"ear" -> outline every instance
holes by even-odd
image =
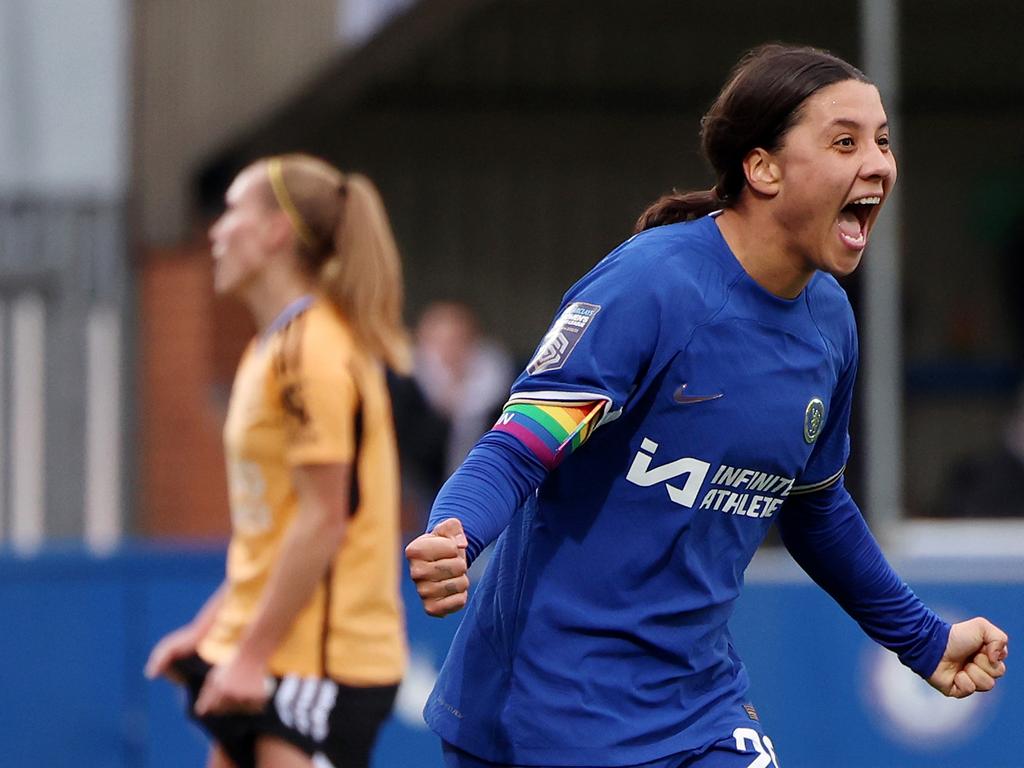
[[[781,178],[781,170],[773,154],[759,147],[750,151],[744,159],[743,166],[748,186],[757,193],[764,196],[773,197],[778,194]]]
[[[282,209],[272,209],[264,219],[265,232],[268,248],[275,251],[289,247],[291,240],[294,236],[293,228],[287,215]]]

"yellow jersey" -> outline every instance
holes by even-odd
[[[383,364],[359,351],[343,318],[325,298],[317,297],[287,322],[252,341],[243,355],[233,385],[224,432],[232,527],[227,566],[227,592],[212,627],[198,647],[199,654],[214,665],[230,658],[246,625],[252,620],[287,529],[297,512],[298,499],[289,473],[295,466],[335,463],[352,464],[352,507],[343,543],[327,572],[268,663],[273,675],[325,676],[349,685],[391,685],[401,680],[407,652],[399,582],[399,485],[397,451]]]

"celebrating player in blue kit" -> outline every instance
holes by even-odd
[[[1006,670],[1007,635],[981,617],[950,626],[928,609],[890,568],[844,485],[851,400],[858,359],[857,331],[847,297],[834,278],[857,268],[874,222],[897,177],[886,117],[877,89],[852,65],[820,50],[771,45],[745,55],[702,122],[702,147],[718,177],[712,190],[663,197],[643,214],[634,235],[572,287],[531,363],[515,383],[504,413],[438,495],[427,532],[407,546],[410,569],[428,613],[439,616],[459,610],[467,603],[466,564],[497,537],[493,558],[468,608],[424,713],[452,766],[644,766],[648,768],[744,768],[778,766],[774,746],[747,698],[748,678],[726,627],[748,563],[774,521],[794,559],[874,638],[945,695],[959,697],[991,689]]]

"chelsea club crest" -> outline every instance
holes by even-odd
[[[813,444],[819,436],[823,427],[825,419],[825,408],[823,402],[820,398],[812,398],[807,405],[805,413],[803,434],[806,443]]]

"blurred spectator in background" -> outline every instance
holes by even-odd
[[[997,445],[982,454],[964,458],[954,464],[948,474],[948,480],[934,512],[938,517],[992,517],[999,518],[1024,516],[1024,421],[1024,390],[1021,390],[1016,406],[1008,418]]]
[[[379,194],[366,177],[345,175],[322,160],[299,154],[256,160],[237,176],[226,193],[227,209],[212,228],[215,291],[241,299],[259,329],[238,366],[224,430],[232,527],[226,579],[191,622],[165,636],[154,648],[145,669],[150,678],[162,675],[187,686],[191,713],[215,739],[208,767],[314,766],[313,755],[324,755],[335,768],[365,768],[379,727],[390,712],[405,665],[406,646],[398,579],[398,460],[383,367],[409,369],[408,337],[401,323],[402,282],[397,248]]]
[[[942,492],[931,510],[932,515],[945,518],[1003,518],[1024,516],[1024,498],[1020,495],[1024,486],[1024,389],[1020,389],[1014,408],[1006,415],[1002,430],[994,431],[993,437],[997,438],[989,448],[971,455],[961,456],[949,467]],[[1020,286],[1024,280],[1024,212],[1010,218],[1000,238],[999,283],[1013,343],[1012,372],[1019,377],[1020,360],[1024,352],[1024,304],[1019,299]],[[970,340],[984,334],[973,320],[976,314],[967,314],[967,321],[961,320],[957,327],[968,327],[961,335]]]
[[[515,373],[510,355],[494,341],[483,336],[476,313],[464,303],[445,301],[432,304],[424,311],[416,328],[414,362],[414,376],[431,406],[448,420],[449,432],[445,451],[444,478],[456,469],[476,442],[495,422],[507,397]]]
[[[507,397],[515,373],[510,356],[500,345],[482,334],[477,314],[466,304],[454,301],[439,301],[429,305],[422,314],[416,330],[413,375],[409,378],[391,374],[389,379],[402,466],[403,530],[414,536],[422,533],[427,513],[440,486],[462,461],[476,442],[495,422]]]

